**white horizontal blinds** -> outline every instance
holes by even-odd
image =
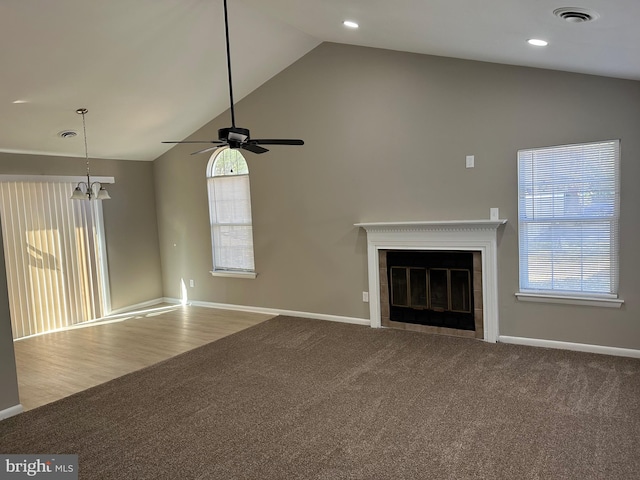
[[[64,327],[102,316],[102,298],[95,293],[101,287],[95,264],[96,257],[93,206],[84,201],[71,201],[69,197],[75,185],[70,183],[52,182],[0,182],[0,206],[10,305],[14,338],[19,338]],[[101,222],[101,211],[98,218]]]
[[[619,166],[620,146],[618,140],[524,150],[518,151],[519,202],[520,290],[580,294],[617,294],[620,189]]]
[[[234,150],[226,149],[221,152],[217,158],[211,160],[208,182],[209,203],[213,256],[213,270],[254,271],[254,259],[249,177],[246,163],[240,153]]]

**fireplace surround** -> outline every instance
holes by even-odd
[[[482,338],[489,342],[496,342],[498,337],[498,324],[497,237],[498,229],[505,224],[508,220],[463,220],[459,221],[393,222],[359,223],[354,225],[364,229],[367,234],[369,302],[371,328],[382,328],[381,295],[382,268],[386,277],[387,265],[381,265],[380,258],[386,256],[386,251],[457,251],[478,252],[481,265],[481,283],[482,287],[480,304],[482,323]]]

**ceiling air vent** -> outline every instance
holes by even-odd
[[[584,8],[574,7],[562,7],[564,8],[559,8],[553,11],[554,15],[570,23],[580,23],[589,22],[597,19],[600,15],[595,12]]]
[[[66,130],[58,133],[58,136],[62,138],[72,138],[76,136],[77,136],[77,132],[70,130]]]

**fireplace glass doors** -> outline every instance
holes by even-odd
[[[387,255],[387,267],[389,291],[390,317],[392,321],[445,327],[466,330],[475,330],[473,296],[473,257],[471,252],[399,252],[389,251]]]
[[[406,307],[417,309],[428,309],[440,312],[448,311],[452,312],[471,313],[471,272],[466,269],[434,268],[433,269],[395,266],[391,268],[391,306]]]

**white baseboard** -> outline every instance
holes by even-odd
[[[323,320],[361,325],[370,326],[370,321],[366,319],[308,312],[295,311],[278,309],[239,305],[197,301],[189,301],[189,305],[228,310],[255,313],[260,313],[274,315],[283,315],[294,316],[313,319]],[[181,303],[180,299],[164,298],[163,301],[167,303]]]
[[[640,358],[640,350],[606,346],[566,342],[531,338],[500,335],[497,342],[548,348],[569,350],[626,357]]]
[[[168,297],[164,297],[160,300],[164,303],[173,304],[183,304],[184,302],[182,300]]]
[[[577,351],[634,358],[640,358],[640,350],[606,346],[521,337],[498,335],[498,342],[512,344]],[[369,319],[316,313],[250,306],[221,303],[197,301],[188,301],[187,305],[199,306],[209,308],[273,315],[284,315],[368,326],[371,324]],[[138,309],[147,308],[162,303],[178,305],[183,304],[182,300],[169,297],[164,297],[113,311],[111,315],[116,315]]]
[[[31,335],[14,339],[14,342],[22,341],[26,339],[38,336],[46,335],[50,333],[65,331],[102,323],[112,321],[121,317],[126,317],[137,313],[141,313],[163,302],[163,298],[159,298],[150,301],[114,310],[108,315],[95,319],[89,320],[76,324],[38,333]]]
[[[616,347],[577,343],[522,337],[499,335],[497,341],[503,343],[548,348],[568,350],[625,357],[640,358],[640,350]],[[371,326],[370,320],[358,318],[325,314],[241,305],[198,301],[190,301],[185,304],[196,306],[226,310],[275,315],[284,315],[368,326]],[[164,297],[112,311],[111,316],[117,315],[154,306],[163,303],[176,305],[183,304],[182,300],[169,297]],[[20,410],[15,413],[20,413],[23,407],[19,406]],[[4,411],[0,411],[0,418]]]
[[[113,310],[106,316],[111,316],[118,315],[122,313],[127,313],[132,311],[144,309],[158,304],[163,303],[164,299],[162,298],[155,299],[140,303],[121,308]]]
[[[0,410],[0,420],[2,420],[21,413],[24,411],[22,404],[18,404],[3,410]]]

